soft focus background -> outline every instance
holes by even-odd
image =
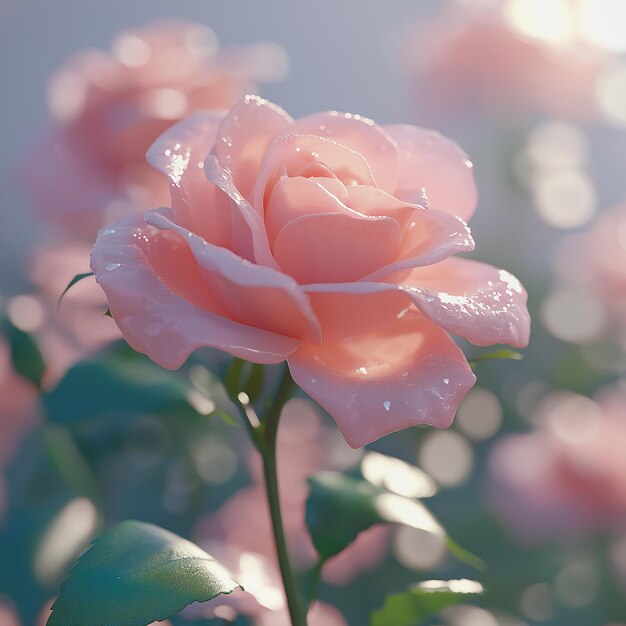
[[[481,201],[471,226],[478,246],[474,257],[514,272],[528,289],[535,328],[523,361],[487,361],[477,366],[478,385],[463,404],[452,430],[437,432],[422,428],[390,436],[371,448],[416,464],[434,479],[438,492],[427,500],[453,538],[488,564],[479,572],[450,558],[433,539],[401,527],[376,536],[323,583],[321,598],[339,608],[351,626],[361,626],[389,592],[426,578],[479,578],[488,591],[482,601],[450,610],[432,623],[453,626],[620,626],[626,622],[626,304],[626,199],[626,2],[622,0],[398,0],[386,4],[353,0],[308,2],[239,0],[189,0],[175,5],[164,1],[0,0],[0,96],[3,140],[0,149],[0,293],[12,324],[36,335],[48,364],[45,381],[49,390],[84,352],[118,336],[95,294],[80,284],[60,314],[53,311],[56,298],[73,275],[86,270],[85,248],[42,254],[54,240],[49,225],[38,218],[25,191],[30,172],[49,168],[50,155],[32,148],[50,125],[46,87],[49,77],[68,57],[85,47],[107,50],[116,33],[168,16],[210,25],[224,47],[276,42],[290,59],[283,80],[261,85],[261,94],[297,116],[328,109],[359,113],[382,123],[406,122],[433,128],[457,140],[473,160]],[[223,532],[230,511],[235,519],[251,519],[244,502],[255,500],[255,474],[240,432],[216,420],[195,419],[211,410],[204,407],[185,424],[141,406],[132,417],[115,408],[100,411],[95,391],[75,381],[78,397],[59,399],[62,412],[84,403],[91,414],[68,419],[71,435],[41,426],[35,390],[13,371],[4,340],[0,345],[0,567],[0,625],[33,624],[57,590],[68,566],[100,527],[129,517],[150,520],[209,546],[213,532]],[[347,469],[362,458],[333,437],[334,429],[309,406],[297,405],[284,447],[307,449],[306,469]],[[210,354],[190,363],[185,375],[206,393],[214,388],[206,363],[223,372],[225,358]],[[293,507],[303,507],[305,475],[294,489]],[[236,542],[255,533],[245,526],[230,531]],[[201,623],[199,614],[190,612],[179,623]],[[98,506],[78,494],[90,493],[97,486]],[[464,345],[470,359],[481,351]]]

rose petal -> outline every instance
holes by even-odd
[[[525,347],[529,342],[530,319],[526,305],[527,293],[517,278],[505,271],[479,262],[456,258],[450,258],[439,263],[406,271],[387,277],[384,281],[398,283],[407,288],[420,310],[437,324],[454,334],[461,336],[478,346],[488,346],[497,343],[505,343],[517,347]]]
[[[435,264],[455,254],[474,251],[475,244],[469,228],[465,222],[456,216],[433,209],[424,212],[416,211],[403,236],[403,241],[396,261],[379,269],[363,279],[373,281],[380,280],[392,273],[405,269]]]
[[[386,217],[365,217],[346,212],[304,215],[288,223],[279,233],[274,244],[274,254],[283,271],[294,277],[301,284],[324,282],[347,282],[357,280],[377,268],[388,263],[396,256],[402,235],[400,227],[394,219]]]
[[[357,152],[363,156],[368,163],[377,186],[389,193],[393,193],[397,187],[398,175],[398,165],[397,148],[395,142],[385,130],[369,119],[356,115],[331,111],[307,116],[297,120],[292,127],[292,132],[299,134],[320,136],[328,138]]]
[[[360,154],[344,146],[327,139],[310,135],[285,134],[277,138],[272,144],[265,157],[255,186],[253,203],[257,211],[262,215],[274,184],[281,175],[298,176],[309,164],[321,162],[329,169],[346,185],[361,184],[374,186],[374,181],[367,162]]]
[[[530,319],[526,305],[527,294],[517,279],[509,273],[489,265],[465,259],[450,258],[433,265],[397,272],[386,277],[384,282],[363,281],[350,283],[307,284],[304,289],[312,297],[318,293],[352,296],[372,296],[366,307],[368,311],[374,311],[375,298],[384,293],[394,293],[395,297],[404,296],[408,312],[413,304],[429,319],[449,332],[465,338],[475,345],[482,346],[505,343],[518,347],[525,347],[529,341]],[[325,341],[328,332],[322,319]],[[359,319],[365,319],[363,311]],[[350,332],[347,326],[343,332]],[[356,318],[353,325],[358,323]]]
[[[211,245],[201,238],[173,222],[171,213],[166,209],[157,209],[146,214],[146,221],[157,228],[177,233],[191,252],[203,281],[215,304],[225,316],[240,323],[297,339],[318,343],[320,339],[319,325],[312,310],[308,298],[297,283],[287,276],[270,268],[251,263],[237,256],[229,250]]]
[[[246,259],[271,268],[277,268],[278,266],[272,254],[264,224],[260,216],[241,194],[233,182],[231,173],[227,170],[223,169],[214,155],[209,155],[204,161],[204,171],[206,178],[230,198],[232,205],[239,210],[233,213],[232,228],[233,251]]]
[[[477,193],[471,161],[462,149],[454,142],[436,132],[408,125],[391,125],[383,127],[397,143],[398,149],[399,178],[395,195],[412,201],[420,196],[422,188],[425,189],[429,205],[433,208],[456,215],[467,221],[473,213],[477,204]]]
[[[214,146],[218,126],[222,120],[224,114],[208,111],[198,111],[184,120],[174,125],[159,137],[147,152],[147,160],[154,167],[169,177],[173,213],[177,222],[200,235],[212,244],[229,248],[232,243],[232,213],[229,199],[213,185],[207,182],[204,172],[204,159]]]
[[[277,363],[282,361],[299,346],[300,341],[227,319],[211,308],[211,301],[206,295],[206,288],[194,264],[186,265],[180,254],[186,248],[173,240],[170,234],[145,224],[141,217],[132,217],[121,221],[108,228],[102,230],[92,251],[91,267],[108,298],[112,315],[126,339],[133,348],[148,355],[161,366],[171,369],[179,368],[195,349],[205,346],[216,348],[257,363]],[[184,264],[185,273],[176,277],[175,285],[180,291],[175,293],[170,286],[173,281],[166,281],[158,272],[178,263]],[[153,260],[160,262],[157,271],[152,264]],[[190,297],[190,293],[197,294],[195,298]]]
[[[248,95],[241,101],[233,106],[220,125],[217,133],[218,137],[214,151],[222,167],[232,172],[233,181],[238,190],[248,201],[252,201],[252,192],[265,154],[273,140],[288,129],[293,120],[282,108],[257,96]]]
[[[373,216],[386,216],[394,218],[398,223],[403,231],[408,226],[416,211],[424,211],[424,207],[419,205],[401,201],[385,192],[381,189],[359,185],[348,187],[347,190],[350,202],[349,206],[354,210],[364,215]]]
[[[361,447],[387,434],[422,423],[445,428],[451,424],[460,401],[475,382],[475,378],[462,352],[445,332],[414,310],[407,310],[406,302],[396,293],[366,294],[310,293],[313,305],[322,323],[324,342],[320,347],[304,345],[287,360],[295,382],[331,414],[351,447]],[[344,333],[350,327],[352,332]]]
[[[290,222],[299,217],[311,214],[330,213],[354,213],[343,204],[337,196],[327,190],[334,187],[338,193],[345,192],[345,185],[335,179],[325,179],[332,184],[324,186],[317,181],[324,180],[282,176],[273,189],[266,212],[265,223],[270,241],[274,242],[279,232]]]

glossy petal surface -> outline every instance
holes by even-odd
[[[310,115],[299,119],[293,125],[292,131],[297,134],[312,135],[328,138],[357,152],[363,156],[368,163],[377,186],[391,194],[396,189],[398,178],[398,167],[395,142],[391,138],[386,131],[371,120],[358,115],[332,111]]]
[[[277,236],[284,227],[295,219],[309,215],[338,213],[347,214],[352,213],[338,197],[342,191],[346,194],[344,185],[335,179],[325,179],[330,185],[323,186],[324,179],[317,179],[282,176],[275,185],[268,203],[265,219],[265,224],[271,243],[275,242]],[[337,196],[330,192],[328,188],[336,188]]]
[[[347,147],[325,138],[309,135],[285,134],[275,140],[265,156],[254,190],[254,207],[263,215],[271,190],[281,175],[298,176],[308,167],[318,162],[323,163],[340,180],[347,186],[357,184],[374,186],[374,181],[368,164],[361,154]]]
[[[464,151],[454,142],[436,132],[409,125],[392,125],[383,127],[397,143],[398,149],[399,177],[395,196],[414,202],[416,197],[420,198],[421,188],[425,190],[430,207],[458,216],[467,221],[474,212],[477,204],[477,194],[472,165]]]
[[[434,322],[452,333],[463,337],[478,346],[488,346],[497,343],[507,343],[515,347],[524,347],[529,343],[530,319],[526,305],[527,295],[519,280],[509,273],[489,265],[464,259],[451,258],[434,265],[401,272],[385,280],[403,285],[422,311]]]
[[[396,221],[387,217],[363,217],[356,214],[328,213],[302,216],[287,224],[278,234],[274,247],[274,252],[277,260],[284,271],[293,277],[301,284],[324,282],[347,282],[357,280],[377,268],[390,262],[396,255],[401,239],[401,231]]]
[[[232,219],[230,202],[226,196],[206,180],[204,173],[204,160],[214,147],[218,125],[222,122],[223,114],[209,111],[199,111],[167,130],[151,147],[147,154],[148,162],[169,177],[173,213],[177,222],[200,235],[208,241],[218,246],[229,247],[232,241],[231,223]]]
[[[191,263],[186,274],[174,277],[166,272],[171,260],[183,263],[184,245],[145,223],[141,218],[128,218],[102,231],[92,252],[91,266],[99,283],[106,293],[112,314],[124,336],[133,348],[148,355],[163,367],[174,369],[181,366],[189,355],[197,348],[205,346],[213,347],[254,362],[265,363],[276,363],[283,360],[301,344],[298,340],[235,322],[222,316],[217,312],[198,271]],[[175,277],[175,289],[171,286]]]
[[[242,324],[302,340],[318,343],[319,339],[319,327],[308,298],[297,283],[287,275],[269,268],[251,263],[226,249],[211,245],[201,238],[176,224],[166,208],[147,213],[146,220],[149,224],[178,235],[183,246],[187,247],[193,258],[194,264],[178,265],[175,270],[178,278],[187,275],[189,265],[196,266],[204,284],[205,291],[210,294],[214,304],[225,316]]]
[[[407,310],[401,297],[394,293],[364,294],[311,293],[314,307],[322,323],[324,342],[321,347],[304,345],[288,359],[291,372],[295,382],[332,415],[350,446],[360,447],[392,432],[422,423],[444,428],[451,424],[460,401],[476,381],[462,352],[446,333],[416,311]],[[345,334],[350,325],[353,331]]]
[[[283,109],[276,105],[256,96],[247,96],[230,110],[219,127],[215,153],[222,167],[232,172],[234,184],[245,198],[251,202],[255,182],[265,154],[273,140],[288,129],[293,120]]]
[[[365,280],[380,280],[392,273],[404,269],[429,265],[438,263],[455,254],[473,251],[475,246],[469,227],[461,219],[447,213],[430,209],[424,212],[415,212],[403,235],[403,240],[396,260],[389,265],[382,267],[365,278]]]

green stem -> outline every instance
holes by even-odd
[[[279,565],[291,620],[293,626],[306,626],[306,620],[301,604],[295,579],[288,554],[281,512],[277,473],[276,443],[279,423],[282,409],[290,397],[294,386],[287,366],[285,364],[279,388],[273,400],[263,417],[262,423],[264,444],[261,449],[263,461],[264,477],[274,537]]]

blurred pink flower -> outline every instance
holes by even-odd
[[[167,131],[149,151],[149,160],[171,178],[172,207],[124,219],[102,230],[92,253],[92,267],[109,300],[111,311],[128,343],[166,368],[179,368],[196,347],[211,346],[257,363],[277,363],[287,359],[294,380],[333,416],[350,446],[359,447],[392,432],[421,423],[449,427],[459,403],[476,380],[465,358],[448,333],[459,335],[480,346],[507,342],[519,347],[527,345],[530,325],[524,288],[513,275],[488,265],[451,256],[474,249],[474,243],[464,220],[472,216],[477,199],[471,164],[458,145],[432,131],[404,125],[382,127],[358,115],[331,112],[312,115],[295,121],[277,105],[249,95],[225,116],[200,111]]]
[[[34,149],[23,167],[22,179],[41,215],[56,222],[65,232],[92,240],[101,226],[113,218],[134,210],[145,210],[168,202],[167,182],[145,162],[145,153],[156,138],[176,121],[199,109],[227,109],[253,86],[253,82],[273,79],[272,73],[284,71],[285,55],[275,44],[260,44],[247,48],[219,51],[214,33],[204,25],[175,21],[160,21],[139,29],[122,33],[114,42],[110,53],[86,49],[70,59],[54,74],[49,87],[49,104],[56,124]]]
[[[416,104],[429,121],[447,121],[451,115],[467,115],[469,110],[475,113],[499,113],[508,115],[540,113],[581,121],[591,118],[597,114],[593,88],[607,62],[606,53],[574,36],[563,34],[563,41],[544,38],[523,31],[523,24],[507,18],[505,1],[487,7],[447,6],[433,17],[410,27],[403,37],[400,52],[400,60],[408,75]],[[544,21],[549,18],[545,13],[537,18]]]
[[[601,392],[594,400],[568,392],[558,393],[548,397],[538,409],[535,418],[536,426],[532,432],[510,436],[499,441],[491,455],[489,467],[491,499],[497,512],[517,534],[524,538],[532,539],[606,529],[623,529],[626,512],[626,388],[619,385]]]
[[[69,367],[88,354],[121,337],[116,324],[104,314],[107,308],[106,299],[93,278],[87,278],[77,283],[67,292],[59,306],[58,301],[61,294],[72,278],[77,274],[89,271],[89,246],[80,244],[47,246],[36,251],[31,262],[30,277],[38,292],[31,294],[22,294],[9,301],[9,312],[17,325],[34,334],[46,362],[44,384],[47,388],[56,383]]]
[[[567,237],[559,247],[556,259],[557,274],[569,284],[579,286],[592,295],[602,305],[611,327],[626,331],[626,201],[615,208],[600,215],[585,231]]]

